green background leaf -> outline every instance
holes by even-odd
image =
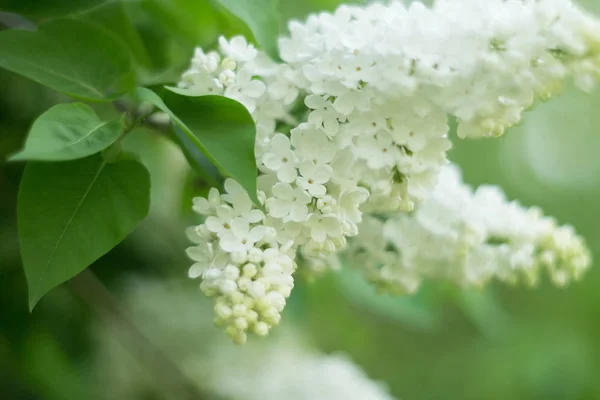
[[[9,160],[32,160],[47,161],[70,160],[86,157],[104,149],[113,143],[119,136],[121,132],[121,121],[115,120],[107,122],[100,120],[92,108],[82,103],[57,104],[40,116],[33,124],[23,150],[12,156]]]
[[[152,68],[152,62],[136,28],[133,24],[129,15],[123,2],[118,1],[116,2],[109,2],[78,16],[79,18],[89,22],[97,24],[121,38],[128,48],[138,66],[148,69]]]
[[[171,116],[172,122],[176,125],[175,130],[180,129],[178,136],[186,136],[188,141],[192,143],[212,162],[224,173],[237,181],[246,189],[251,199],[257,204],[256,189],[256,163],[254,151],[256,129],[254,121],[245,107],[234,100],[222,96],[212,95],[194,97],[177,94],[170,91],[165,91],[165,102],[156,93],[144,88],[138,88],[135,92],[136,97],[142,101],[146,101],[154,105]],[[188,149],[183,152],[190,152],[194,149]]]
[[[149,209],[150,185],[149,176],[145,168],[136,161],[123,161],[108,165],[99,154],[80,160],[57,163],[30,163],[26,168],[21,184],[18,200],[18,224],[22,258],[29,289],[29,303],[31,310],[42,296],[55,287],[76,275],[123,240],[146,215]]]
[[[68,15],[74,13],[81,12],[99,5],[108,0],[0,0],[0,10],[5,11],[18,13],[34,20],[52,18]]]
[[[277,2],[274,0],[256,0],[252,1],[242,0],[221,0],[220,3],[230,12],[245,22],[251,30],[257,42],[270,57],[275,60],[279,60],[278,42],[279,28],[277,8]]]
[[[119,39],[109,32],[84,22],[70,19],[57,19],[40,26],[37,32],[18,30],[9,30],[0,32],[0,66],[56,90],[81,99],[111,101],[134,88],[135,80],[130,56],[126,47]]]

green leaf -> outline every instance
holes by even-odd
[[[75,97],[88,100],[109,101],[114,100],[133,89],[135,82],[130,55],[122,41],[109,32],[84,22],[70,19],[58,19],[39,26],[39,31],[9,30],[0,32],[0,66],[54,89]]]
[[[29,303],[31,310],[43,295],[53,288],[76,275],[123,240],[147,214],[149,209],[150,186],[149,175],[145,168],[136,161],[125,161],[109,164],[99,154],[75,161],[55,163],[32,162],[27,165],[21,183],[18,199],[18,225],[22,259],[29,290]]]
[[[378,293],[375,289],[373,285],[368,282],[353,268],[345,266],[341,273],[335,274],[336,282],[344,293],[347,299],[359,306],[374,313],[378,314],[388,319],[397,321],[416,330],[429,331],[440,325],[440,314],[426,297],[431,295],[431,290],[424,286],[418,293],[412,296],[400,297],[385,293]]]
[[[490,287],[483,291],[470,289],[460,289],[451,291],[451,295],[468,318],[488,340],[500,340],[506,337],[514,328],[512,321],[496,298]]]
[[[79,18],[89,22],[97,24],[120,37],[127,46],[134,59],[139,66],[149,69],[152,67],[152,62],[138,32],[132,22],[123,2],[119,1],[117,2],[109,2],[86,13],[77,16]]]
[[[121,134],[121,121],[117,120],[106,122],[100,120],[92,108],[82,103],[57,104],[40,116],[33,124],[23,150],[8,159],[12,161],[23,160],[54,161],[83,158],[96,153],[111,145]]]
[[[43,19],[59,17],[83,11],[98,6],[108,0],[0,0],[0,10],[17,13],[32,19]]]
[[[277,8],[277,0],[256,0],[252,1],[244,0],[221,0],[220,3],[230,12],[245,22],[252,32],[257,42],[270,57],[275,60],[279,60],[278,42],[279,30]]]
[[[252,117],[243,105],[231,99],[217,95],[195,96],[187,96],[165,91],[165,102],[155,93],[148,89],[140,88],[135,90],[135,95],[139,100],[148,102],[154,105],[170,116],[176,133],[179,137],[184,138],[184,151],[193,155],[194,147],[199,150],[215,165],[225,174],[233,178],[245,188],[253,201],[258,205],[258,200],[256,196],[256,163],[254,151],[256,128]]]
[[[180,147],[186,158],[195,171],[200,173],[203,178],[214,187],[221,188],[223,183],[223,180],[217,168],[204,154],[196,144],[191,140],[189,138],[185,131],[176,125],[173,125],[173,139]]]

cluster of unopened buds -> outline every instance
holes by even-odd
[[[535,210],[528,210],[509,202],[494,189],[479,190],[474,194],[449,172],[444,174],[449,146],[447,117],[456,118],[459,137],[498,136],[521,119],[522,113],[538,99],[547,100],[570,78],[582,89],[590,90],[600,74],[600,22],[566,0],[438,0],[430,9],[418,2],[406,7],[399,1],[362,7],[340,6],[335,12],[309,16],[306,22],[291,21],[288,35],[278,42],[283,63],[275,63],[242,37],[220,38],[218,51],[196,51],[189,70],[184,73],[178,86],[196,94],[221,94],[243,103],[254,118],[257,130],[255,151],[258,171],[258,209],[238,183],[228,179],[223,195],[214,189],[207,199],[195,198],[195,210],[206,218],[203,224],[190,229],[190,237],[196,245],[187,251],[195,263],[189,274],[201,278],[203,293],[216,298],[216,319],[238,343],[245,342],[247,331],[265,335],[278,321],[292,288],[296,264],[321,267],[347,247],[355,253],[376,252],[359,266],[369,278],[395,291],[412,292],[423,277],[455,280],[461,285],[482,284],[493,277],[512,282],[519,276],[535,282],[541,269],[549,270],[554,281],[561,284],[578,277],[591,263],[585,246],[569,227],[561,228]],[[376,249],[368,245],[373,238],[382,238]],[[453,193],[447,198],[437,198],[434,193]],[[379,248],[385,242],[392,251]]]

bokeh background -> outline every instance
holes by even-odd
[[[296,332],[311,347],[324,353],[343,352],[371,378],[383,382],[396,398],[409,400],[444,399],[600,399],[600,269],[592,267],[582,281],[560,290],[545,282],[535,289],[493,285],[482,291],[462,292],[443,284],[426,284],[416,295],[402,298],[378,295],[348,268],[326,274],[316,281],[298,279],[280,330]],[[156,380],[161,367],[139,359],[124,346],[115,351],[114,315],[99,315],[67,285],[54,289],[30,314],[27,307],[26,284],[20,261],[16,225],[16,200],[23,164],[3,162],[9,154],[19,149],[33,120],[52,105],[71,100],[15,74],[0,70],[0,288],[0,398],[61,400],[114,399],[146,400],[176,398]],[[201,356],[218,345],[223,347],[220,330],[211,326],[210,303],[187,278],[183,227],[196,220],[190,211],[192,196],[206,192],[206,184],[188,168],[177,147],[158,131],[140,132],[143,128],[126,138],[125,148],[138,154],[152,172],[152,213],[128,239],[91,266],[108,289],[110,298],[98,297],[99,302],[112,301],[124,310],[138,330],[150,338],[153,344],[177,363],[178,355],[194,352]],[[519,199],[524,205],[538,205],[562,223],[572,223],[600,260],[600,90],[590,96],[566,87],[562,96],[527,113],[525,122],[495,140],[463,141],[456,139],[449,157],[463,168],[465,180],[474,185],[488,183],[502,185],[510,198]],[[173,81],[186,66],[195,46],[213,46],[219,34],[246,33],[239,19],[215,12],[207,0],[141,0],[112,2],[83,16],[119,34],[129,45],[144,84],[149,85]],[[334,10],[338,0],[280,0],[282,31],[288,18],[301,18],[311,11]],[[587,8],[600,14],[600,0],[582,1]],[[97,106],[98,112],[107,116],[116,112],[108,106]],[[201,389],[210,386],[200,378],[195,382]],[[245,356],[261,359],[260,351]]]

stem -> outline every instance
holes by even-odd
[[[169,124],[164,124],[158,123],[149,118],[154,114],[160,111],[153,106],[151,111],[147,113],[140,116],[139,110],[136,109],[136,107],[132,107],[127,103],[121,100],[117,100],[112,103],[116,110],[120,113],[124,113],[133,115],[134,121],[131,125],[132,129],[138,125],[143,124],[149,126],[162,132],[168,130]]]
[[[121,308],[115,299],[89,267],[68,282],[74,292],[82,298],[94,312],[107,321],[120,327],[125,335],[123,346],[138,358],[142,365],[150,367],[156,374],[156,379],[164,381],[163,386],[172,392],[179,392],[177,398],[184,400],[201,400],[210,398],[195,385],[168,356],[152,343],[150,339],[137,329],[135,325]]]

